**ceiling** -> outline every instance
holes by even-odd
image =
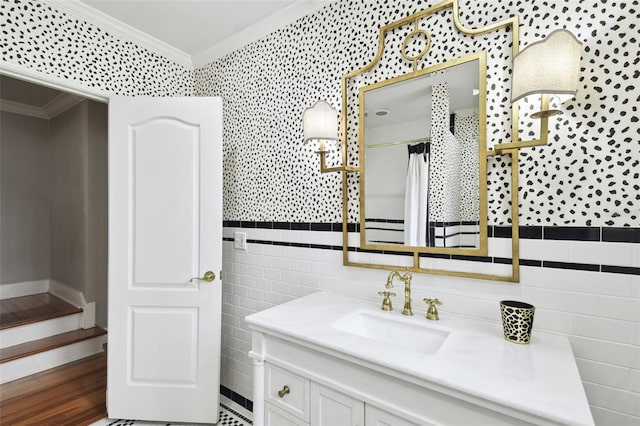
[[[115,34],[128,36],[143,46],[170,47],[178,56],[183,55],[189,60],[177,61],[186,65],[201,66],[262,37],[313,12],[327,4],[337,0],[72,0],[47,0],[47,2],[64,11],[98,24]],[[172,59],[170,55],[164,55]]]
[[[370,128],[428,118],[430,121],[431,99],[431,90],[433,85],[446,82],[449,86],[449,103],[450,111],[457,111],[478,108],[478,97],[476,92],[479,87],[479,65],[477,59],[447,68],[441,71],[405,80],[399,83],[389,80],[388,83],[393,83],[366,92],[365,99],[367,116],[365,125]],[[381,110],[387,110],[388,114],[380,116],[375,113]]]
[[[90,6],[149,35],[191,55],[198,54],[245,28],[293,4],[295,0],[234,0],[117,0],[79,0]]]

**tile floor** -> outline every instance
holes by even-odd
[[[220,415],[219,420],[216,426],[247,426],[252,425],[252,421],[239,413],[223,404],[220,404]],[[91,425],[92,426],[162,426],[166,425],[179,426],[190,426],[182,423],[145,422],[126,420],[118,420],[105,418]]]

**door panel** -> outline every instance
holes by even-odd
[[[212,282],[191,279],[212,271],[218,276],[221,269],[222,234],[222,115],[221,100],[217,98],[126,98],[114,97],[109,103],[109,337],[108,360],[108,414],[113,418],[182,422],[216,423],[218,414],[219,390],[221,296],[220,276]]]
[[[200,136],[198,126],[160,117],[131,127],[131,139],[132,149],[131,162],[135,203],[134,208],[135,233],[133,239],[135,257],[134,268],[135,274],[134,285],[180,283],[197,269],[197,260],[199,233],[199,192]]]
[[[127,365],[131,367],[130,380],[131,385],[143,385],[147,384],[166,385],[196,386],[198,373],[197,368],[197,342],[198,310],[194,308],[162,308],[130,307],[131,319],[129,323],[131,327],[130,332],[132,345],[128,352]],[[161,335],[153,331],[158,328],[164,331]],[[180,351],[173,350],[174,347],[181,347]],[[158,357],[157,353],[161,353],[165,356]]]

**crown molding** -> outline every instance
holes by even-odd
[[[249,44],[308,15],[337,0],[326,0],[322,1],[312,0],[297,0],[296,2],[284,8],[277,12],[273,13],[235,33],[229,37],[199,53],[192,56],[192,63],[194,68],[199,68]]]
[[[78,0],[45,0],[46,3],[53,7],[70,15],[95,25],[113,35],[134,43],[175,62],[191,70],[193,67],[192,59],[190,55],[129,25],[106,14]]]
[[[42,107],[42,109],[49,118],[53,118],[58,115],[71,108],[78,104],[84,100],[84,98],[73,94],[67,93],[62,93],[56,97]]]
[[[20,103],[1,99],[0,102],[0,111],[12,113],[22,115],[29,116],[42,119],[49,119],[48,115],[44,111],[43,109],[35,106]]]
[[[85,98],[69,93],[62,93],[56,97],[42,107],[20,103],[3,99],[0,99],[0,111],[7,112],[44,119],[51,119],[62,113],[83,101]]]

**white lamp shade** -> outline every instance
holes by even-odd
[[[314,139],[319,140],[338,140],[338,116],[337,111],[330,106],[325,100],[319,100],[311,107],[304,110],[303,117],[304,142]]]
[[[516,56],[513,61],[513,73],[511,99],[512,103],[527,96],[535,94],[549,94],[558,97],[561,103],[574,97],[577,91],[579,82],[580,60],[582,45],[573,34],[565,30],[556,30],[550,34],[542,41],[531,44]]]

